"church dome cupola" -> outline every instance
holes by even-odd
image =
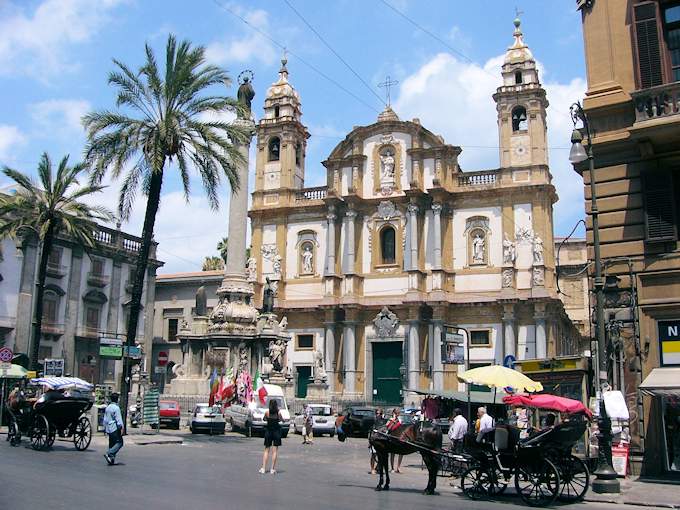
[[[513,21],[515,28],[513,34],[514,40],[512,45],[507,48],[502,69],[502,73],[505,86],[518,85],[535,84],[539,83],[537,67],[533,54],[523,39],[523,33],[521,29],[521,20],[517,18]]]

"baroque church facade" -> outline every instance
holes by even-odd
[[[373,124],[354,128],[323,162],[327,174],[326,186],[305,188],[305,148],[310,135],[302,121],[301,97],[290,82],[285,59],[276,82],[267,90],[263,117],[257,124],[256,171],[251,210],[252,248],[247,273],[260,299],[267,279],[276,290],[275,312],[285,318],[291,338],[287,348],[287,369],[296,376],[298,396],[304,396],[306,381],[314,377],[315,355],[323,357],[329,390],[336,397],[387,402],[404,401],[407,390],[455,391],[464,389],[455,375],[467,365],[442,363],[443,342],[451,328],[465,328],[469,367],[503,363],[509,355],[518,360],[541,360],[579,354],[581,336],[566,315],[556,290],[553,209],[557,197],[548,165],[546,110],[548,103],[535,63],[516,19],[513,44],[507,50],[501,74],[502,83],[492,97],[497,106],[500,167],[492,170],[462,171],[458,161],[462,149],[428,130],[418,119],[402,120],[388,105]]]

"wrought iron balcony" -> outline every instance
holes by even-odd
[[[661,85],[633,92],[631,94],[635,107],[636,123],[656,119],[669,117],[680,114],[680,81],[674,83]]]

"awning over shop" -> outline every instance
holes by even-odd
[[[478,404],[503,404],[503,398],[508,395],[505,391],[497,390],[494,403],[494,392],[474,391],[470,391],[470,402]],[[467,392],[463,391],[435,391],[437,390],[427,391],[407,389],[407,392],[456,400],[462,402],[467,402],[468,399]]]
[[[655,396],[674,395],[680,395],[680,368],[654,368],[651,372],[644,380],[639,387],[642,393]]]

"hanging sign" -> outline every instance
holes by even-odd
[[[444,326],[442,334],[441,358],[442,364],[465,364],[465,331],[460,328],[449,326]]]
[[[663,321],[658,321],[658,330],[660,346],[661,362],[662,366],[680,365],[680,320],[667,320]]]

